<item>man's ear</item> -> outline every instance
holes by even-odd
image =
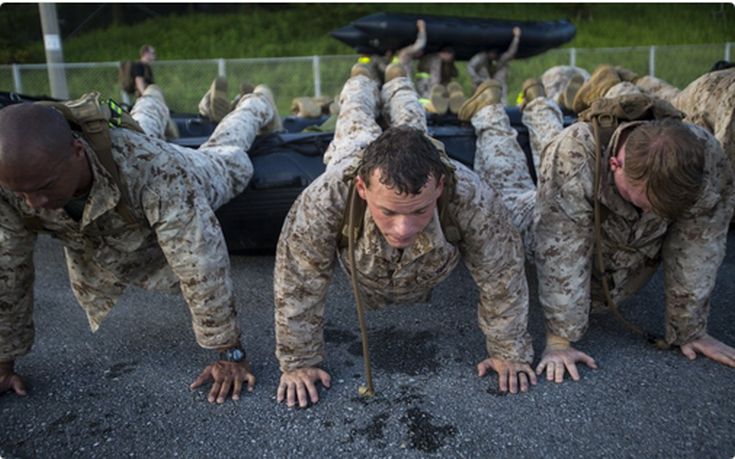
[[[72,141],[72,153],[75,159],[86,157],[85,152],[84,144],[81,139],[75,138]]]
[[[363,179],[359,176],[359,175],[355,177],[355,186],[358,193],[360,197],[364,200],[366,200],[367,185],[365,183]]]
[[[622,161],[621,161],[615,156],[613,156],[609,158],[610,169],[614,172],[618,169],[622,168]]]

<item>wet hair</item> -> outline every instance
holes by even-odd
[[[662,217],[673,220],[691,207],[699,197],[703,182],[705,158],[705,145],[683,122],[671,120],[656,120],[638,126],[629,135],[625,142],[625,158],[623,169],[625,176],[635,184],[645,184],[645,192],[654,212]]]
[[[380,171],[380,183],[389,188],[393,189],[400,194],[419,194],[430,178],[435,178],[437,182],[450,172],[447,165],[443,162],[437,149],[423,131],[406,126],[400,126],[387,129],[366,148],[362,161],[358,169],[358,174],[368,188],[375,169]]]
[[[735,63],[727,61],[728,60],[720,60],[714,63],[709,72],[720,71],[718,70],[723,70],[735,67]]]

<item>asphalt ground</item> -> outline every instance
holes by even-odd
[[[29,385],[29,395],[23,398],[10,394],[0,395],[0,457],[423,457],[598,457],[731,458],[735,453],[735,370],[701,358],[690,362],[677,350],[660,351],[629,332],[609,314],[593,315],[589,332],[578,346],[598,360],[598,370],[582,369],[582,380],[559,385],[542,380],[525,395],[505,395],[498,392],[496,376],[477,378],[474,365],[485,357],[483,336],[478,327],[476,315],[477,291],[463,266],[435,290],[430,305],[405,305],[367,313],[377,396],[366,400],[356,394],[364,378],[358,329],[348,279],[338,268],[327,299],[326,341],[332,389],[320,391],[321,402],[307,409],[290,409],[274,400],[280,373],[274,354],[272,279],[274,256],[232,256],[232,271],[241,326],[258,381],[255,392],[221,405],[209,405],[206,390],[189,391],[189,385],[215,355],[196,346],[184,299],[130,288],[96,333],[90,333],[85,316],[70,291],[61,245],[44,236],[37,242],[35,303],[36,341],[31,353],[18,361],[17,369]],[[710,334],[735,346],[735,232],[729,232],[729,248],[711,303]],[[621,307],[637,323],[652,331],[663,332],[662,277],[660,271],[644,290]],[[538,356],[543,344],[543,320],[537,300],[532,301],[529,326]],[[535,280],[531,274],[529,284],[535,298]]]

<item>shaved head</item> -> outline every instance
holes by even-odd
[[[84,193],[91,187],[92,179],[91,167],[85,152],[86,144],[80,139],[74,137],[68,123],[62,115],[54,109],[40,104],[25,103],[7,107],[0,110],[0,187],[22,197],[30,207],[56,209],[62,207],[74,197]]]
[[[0,169],[13,168],[17,170],[18,166],[34,164],[39,161],[60,160],[63,155],[69,155],[69,146],[73,139],[72,132],[65,118],[57,111],[49,107],[31,103],[24,103],[9,106],[0,110]]]

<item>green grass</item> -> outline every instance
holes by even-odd
[[[600,63],[623,65],[641,73],[648,73],[648,58],[646,49],[625,51],[626,47],[662,46],[657,55],[655,74],[682,88],[723,56],[724,43],[735,42],[735,7],[730,4],[358,4],[284,4],[279,7],[241,4],[233,14],[203,13],[158,17],[127,26],[114,26],[77,35],[64,41],[64,57],[67,62],[111,62],[134,58],[142,42],[156,45],[159,60],[154,67],[156,80],[164,89],[170,106],[176,111],[192,112],[218,70],[215,62],[204,62],[196,66],[181,64],[178,60],[228,58],[227,73],[232,88],[237,86],[240,79],[267,83],[273,88],[281,114],[288,114],[291,98],[302,95],[314,95],[311,62],[255,63],[237,60],[269,57],[355,55],[353,50],[329,36],[329,32],[367,14],[382,11],[524,20],[550,20],[568,18],[578,27],[576,37],[563,47],[532,58],[513,61],[509,77],[509,95],[514,96],[525,78],[538,76],[549,66],[569,63],[567,47],[579,48],[577,64],[591,71]],[[44,62],[44,55],[39,29],[35,42],[18,46],[10,37],[17,22],[29,21],[36,6],[6,4],[0,7],[0,46],[0,63],[19,62]],[[115,67],[111,65],[87,70],[76,69],[66,73],[72,98],[93,89],[108,97],[118,97]],[[336,94],[348,73],[352,59],[326,59],[322,61],[322,94]],[[42,70],[23,71],[23,92],[30,94],[49,94],[46,72]],[[13,78],[9,67],[0,68],[0,89],[13,88]],[[467,90],[471,87],[464,63],[459,63],[460,81]],[[666,45],[699,45],[689,48],[666,49]],[[26,30],[17,30],[18,37],[34,33]]]
[[[155,44],[161,60],[223,58],[239,58],[347,54],[353,50],[328,36],[329,32],[367,14],[384,11],[525,20],[546,20],[567,18],[577,26],[577,37],[567,46],[584,47],[608,47],[654,45],[721,43],[735,40],[735,7],[731,4],[424,4],[328,4],[292,4],[276,10],[250,5],[242,5],[238,14],[194,14],[152,18],[128,27],[114,26],[64,40],[64,52],[67,62],[86,62],[118,60],[135,57],[140,44],[147,42]],[[4,46],[0,54],[0,63],[23,62],[44,62],[44,56],[39,29],[36,42],[19,48]],[[0,27],[10,34],[13,29],[12,19],[23,12],[28,15],[27,6],[5,4],[0,9]]]

